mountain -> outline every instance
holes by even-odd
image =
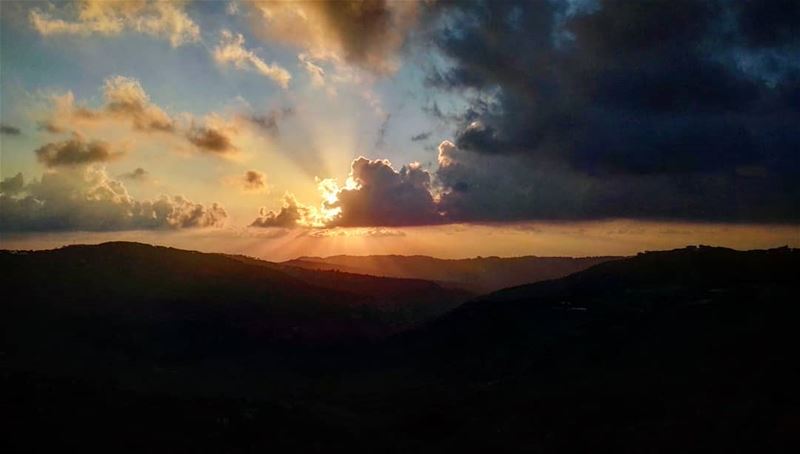
[[[635,257],[603,263],[564,278],[513,287],[479,297],[464,304],[442,317],[408,335],[404,339],[435,337],[451,344],[465,342],[472,344],[489,345],[519,336],[529,340],[562,339],[598,325],[609,324],[639,323],[644,318],[678,314],[687,311],[698,313],[707,308],[723,308],[726,312],[744,308],[755,313],[772,302],[756,303],[761,299],[772,299],[777,303],[794,292],[800,284],[800,250],[785,248],[747,252],[705,246],[691,247],[676,250],[640,253]]]
[[[429,439],[441,451],[466,448],[482,451],[587,452],[789,452],[800,446],[796,423],[800,420],[800,369],[795,360],[800,342],[800,250],[785,248],[747,252],[701,246],[669,251],[643,253],[627,259],[603,263],[561,279],[506,289],[471,301],[423,327],[392,339],[382,353],[386,375],[401,383],[380,410],[403,408],[403,416],[385,421],[389,425],[420,421],[414,433],[425,433],[423,426],[437,420],[437,434]],[[426,404],[424,410],[402,405],[411,398]]]
[[[28,252],[0,251],[4,300],[0,307],[0,324],[9,338],[29,354],[56,354],[52,349],[72,342],[78,348],[92,350],[99,346],[104,354],[179,358],[240,355],[270,344],[284,344],[351,341],[381,338],[416,325],[449,310],[470,296],[463,291],[449,290],[429,281],[361,276],[335,272],[300,271],[253,259],[201,253],[134,243],[119,242],[88,246],[70,246],[55,250]]]
[[[26,254],[0,253],[4,285],[0,358],[0,405],[9,415],[5,452],[100,448],[123,452],[250,452],[271,449],[283,452],[747,452],[795,452],[799,445],[800,398],[797,347],[800,343],[800,250],[785,248],[749,252],[703,246],[657,252],[602,263],[563,278],[514,287],[472,299],[435,318],[424,317],[390,337],[347,337],[351,342],[327,342],[338,337],[289,336],[284,326],[314,327],[384,323],[394,303],[353,320],[352,313],[390,287],[405,296],[450,293],[431,283],[380,280],[338,272],[319,273],[251,259],[119,243]],[[258,333],[276,317],[284,321],[267,336]]]
[[[528,256],[508,258],[492,257],[480,257],[468,259],[441,259],[424,256],[378,255],[364,256],[339,255],[327,257],[302,257],[282,263],[286,265],[310,270],[332,270],[369,275],[432,280],[446,286],[462,288],[480,294],[487,293],[514,286],[563,277],[603,262],[619,259],[621,257],[585,257],[581,258]]]

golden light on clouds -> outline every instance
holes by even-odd
[[[48,10],[32,9],[29,14],[29,19],[33,28],[43,36],[62,35],[74,35],[87,36],[95,34],[110,36],[117,35],[127,30],[167,39],[174,48],[187,43],[195,42],[200,39],[200,28],[183,10],[185,2],[152,1],[144,0],[110,1],[104,0],[83,0],[72,4],[61,3],[60,10],[53,11],[52,7]]]
[[[254,18],[256,32],[267,40],[288,44],[301,49],[307,63],[306,68],[317,66],[311,59],[330,61],[336,63],[351,63],[377,73],[387,74],[395,71],[399,65],[395,55],[405,42],[407,32],[417,19],[418,6],[416,1],[379,2],[347,1],[327,2],[261,1],[248,3],[257,13]],[[318,75],[323,75],[315,70]]]
[[[747,69],[692,55],[691,64],[675,69],[715,67],[722,79],[720,97],[711,99],[694,85],[674,84],[682,95],[659,106],[642,107],[662,98],[647,85],[630,93],[603,83],[584,93],[585,77],[606,80],[608,66],[622,70],[621,80],[639,80],[640,73],[623,71],[630,62],[659,65],[672,55],[639,61],[640,55],[592,33],[617,22],[598,20],[623,5],[618,3],[573,17],[524,4],[397,1],[278,1],[228,2],[75,0],[49,4],[9,2],[3,12],[3,41],[3,168],[2,181],[10,188],[24,175],[22,190],[2,195],[9,206],[36,207],[56,199],[35,194],[36,182],[90,167],[108,176],[108,187],[120,185],[131,200],[143,203],[167,197],[178,212],[192,206],[225,214],[225,233],[204,234],[264,241],[264,254],[283,254],[269,244],[326,251],[416,253],[442,256],[534,253],[578,255],[674,247],[701,242],[748,248],[797,242],[794,111],[782,99],[796,81],[776,72],[774,84],[765,83],[755,61]],[[83,220],[68,216],[55,203],[31,235],[84,228]],[[92,210],[94,229],[129,226]],[[596,41],[615,51],[601,58],[583,53]],[[575,45],[562,48],[554,41],[559,30],[573,34]],[[765,110],[737,109],[736,102],[747,97]],[[13,232],[24,231],[25,215],[4,224]],[[82,201],[89,192],[78,178],[70,188]],[[650,51],[684,47],[682,40]],[[715,5],[734,20],[739,12]],[[564,52],[575,52],[575,58],[552,58]],[[688,72],[675,81],[697,80]],[[641,118],[641,129],[625,123]],[[714,104],[727,97],[725,110]],[[718,29],[703,32],[717,38]]]

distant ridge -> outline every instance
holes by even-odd
[[[402,278],[409,278],[433,280],[445,286],[462,288],[477,293],[487,293],[514,286],[563,277],[601,263],[622,258],[614,256],[582,257],[583,258],[526,256],[505,258],[496,256],[461,259],[442,259],[418,255],[409,256],[397,255],[377,255],[363,256],[337,255],[328,257],[302,257],[281,263],[290,266],[314,270],[336,270],[353,273]]]

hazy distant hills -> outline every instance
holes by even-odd
[[[693,247],[606,261],[562,278],[509,288],[459,304],[466,296],[427,281],[378,278],[335,271],[313,271],[243,257],[197,253],[126,242],[29,253],[0,253],[4,297],[0,305],[0,406],[10,413],[11,452],[104,447],[119,452],[252,452],[256,451],[309,452],[795,452],[800,443],[800,367],[796,364],[800,339],[800,251],[788,248],[754,251]]]
[[[381,255],[359,256],[338,255],[329,257],[302,257],[282,263],[286,265],[313,270],[331,270],[379,276],[433,280],[448,286],[463,288],[480,294],[518,285],[563,277],[606,261],[618,259],[621,257],[585,257],[581,258],[559,257],[543,257],[529,256],[508,258],[492,257],[483,257],[453,260],[419,256]]]

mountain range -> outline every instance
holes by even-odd
[[[570,275],[477,296],[429,281],[356,275],[345,272],[310,270],[238,256],[199,253],[132,243],[110,243],[94,246],[73,246],[51,251],[0,251],[4,298],[0,306],[0,378],[3,391],[0,405],[8,415],[4,452],[101,449],[123,452],[248,452],[270,450],[285,452],[450,452],[790,452],[799,445],[800,396],[796,358],[799,331],[800,250],[784,248],[748,252],[701,246],[605,261]]]
[[[573,258],[569,257],[546,257],[528,256],[503,258],[499,257],[480,257],[465,259],[442,259],[424,256],[379,255],[361,256],[338,255],[327,257],[302,257],[282,263],[285,265],[313,270],[336,270],[352,273],[390,277],[434,280],[444,286],[461,288],[479,294],[487,293],[514,286],[563,277],[603,262],[622,258],[610,256]]]

